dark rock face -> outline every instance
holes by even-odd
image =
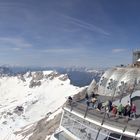
[[[42,121],[39,121],[35,128],[33,132],[33,135],[28,139],[31,140],[45,140],[46,138],[46,136],[50,135],[55,132],[55,131],[59,126],[60,121],[61,117],[62,114],[58,114],[58,115],[54,117],[55,118],[49,121],[46,121],[46,118],[41,120]]]
[[[40,86],[41,85],[41,81],[35,81],[31,80],[30,83],[29,88],[34,88],[32,87]]]
[[[60,76],[62,75],[56,72],[52,72],[49,74],[43,75],[45,74],[41,71],[37,71],[37,72],[31,74],[32,78],[31,82],[30,80],[29,88],[33,88],[34,87],[42,85],[41,84],[41,80],[46,79],[52,80],[57,77],[59,77],[59,80],[64,81],[68,79],[68,78],[67,74]],[[20,75],[20,80],[21,78],[24,82],[24,77],[21,77]]]
[[[25,137],[31,134],[32,134],[29,138],[29,140],[45,140],[47,136],[52,135],[56,130],[59,126],[61,118],[62,113],[61,113],[59,114],[58,114],[52,119],[48,121],[47,122],[48,117],[46,117],[42,119],[36,123],[31,126],[30,128],[26,129],[26,127],[22,128],[24,129],[22,130],[14,133],[17,134],[15,135],[22,134],[23,137]]]
[[[22,106],[18,106],[14,109],[14,113],[20,116],[23,112],[24,111],[24,107]]]
[[[52,80],[56,77],[60,76],[60,74],[56,72],[53,72],[47,75],[45,75],[46,78]]]
[[[26,82],[25,78],[24,77],[22,74],[19,74],[18,77],[18,79],[23,80],[21,81]]]
[[[36,81],[43,79],[44,75],[42,71],[37,71],[39,72],[35,72],[35,74],[33,76],[33,80],[38,80]]]

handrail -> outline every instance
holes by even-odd
[[[105,111],[104,112],[103,109],[99,111],[98,110],[91,107],[87,107],[87,106],[86,104],[80,103],[77,101],[72,101],[72,104],[70,105],[69,106],[68,101],[65,106],[65,107],[68,106],[72,107],[73,108],[78,106],[79,105],[85,108],[85,112],[86,110],[86,108],[88,108],[88,110],[90,110],[98,112],[101,114],[105,113],[106,111],[106,114],[109,114],[111,117],[112,113],[109,112],[109,113],[107,113],[105,107],[104,108]],[[125,118],[127,118],[124,116],[123,116],[116,114],[116,117]],[[131,117],[127,117],[128,118],[127,119],[131,120]],[[73,109],[72,108],[72,110],[73,110]],[[87,114],[88,114],[88,113],[87,112]]]
[[[111,125],[115,125],[115,126],[117,125],[113,124],[113,122],[115,123],[119,123],[121,126],[118,126],[120,125],[117,126],[122,128],[122,124],[123,125],[124,125],[123,129],[123,133],[127,128],[129,125],[130,127],[133,126],[133,130],[136,131],[135,134],[135,135],[137,134],[139,130],[139,126],[137,125],[132,125],[127,122],[132,119],[129,117],[126,118],[126,116],[121,116],[117,114],[116,113],[116,117],[113,118],[112,113],[109,112],[109,113],[106,112],[106,110],[97,111],[97,110],[90,108],[85,104],[73,101],[72,102],[71,105],[69,105],[67,101],[66,106],[67,107],[69,108],[70,107],[70,111],[72,111],[77,108],[81,110],[80,111],[84,112],[83,113],[83,118],[86,118],[89,114],[91,115],[95,115],[93,116],[102,118],[101,125],[102,125],[107,121],[112,122]],[[107,115],[105,114],[108,114],[110,116],[109,118],[105,116]],[[92,113],[89,111],[91,111],[95,114],[90,114]],[[125,122],[121,121],[124,119]]]
[[[100,132],[101,131],[101,127],[100,127],[96,136],[95,140],[97,140]]]

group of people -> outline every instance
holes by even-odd
[[[116,117],[116,115],[123,116],[128,116],[130,118],[136,119],[136,106],[133,102],[132,104],[128,101],[126,105],[125,106],[121,103],[117,106],[111,103],[113,102],[109,100],[105,101],[107,102],[102,102],[98,99],[94,93],[93,93],[90,98],[87,93],[85,96],[86,102],[88,108],[90,107],[99,111],[102,111],[100,110],[105,109],[106,112],[109,118],[111,116]],[[73,100],[71,96],[69,96],[68,98],[68,102],[71,106],[73,101]]]
[[[102,104],[99,99],[97,99],[96,95],[93,93],[91,96],[91,101],[87,93],[85,96],[86,100],[86,103],[88,107],[92,106],[92,108],[99,110],[101,110],[102,106]]]
[[[90,99],[88,96],[88,94],[85,95],[87,107],[92,107],[90,108],[96,109],[100,111],[101,111],[101,109],[105,108],[105,110],[108,115],[108,118],[111,114],[111,116],[116,117],[116,115],[123,116],[129,116],[127,117],[135,119],[136,117],[136,105],[134,103],[130,104],[129,100],[125,106],[124,107],[122,103],[121,103],[117,106],[113,104],[112,103],[110,100],[108,100],[105,102],[103,103],[99,101],[101,100],[97,99],[97,98],[94,93],[93,93]]]
[[[124,107],[121,103],[117,106],[114,105],[112,109],[112,113],[115,117],[118,112],[118,115],[123,116],[128,116],[130,118],[136,119],[136,105],[134,103],[130,104],[129,100],[125,106]]]

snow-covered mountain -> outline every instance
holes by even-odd
[[[60,75],[59,73],[52,71],[39,71],[37,72],[27,72],[26,74],[22,75],[21,74],[16,76],[1,76],[0,79],[0,140],[18,140],[22,139],[24,140],[29,138],[29,136],[24,139],[20,134],[22,133],[16,133],[28,128],[29,126],[33,126],[38,123],[38,121],[44,118],[48,119],[48,115],[56,113],[56,111],[59,112],[59,108],[61,108],[64,103],[69,95],[73,95],[77,93],[83,89],[83,88],[76,87],[70,84],[70,81],[67,75],[63,74]]]
[[[10,68],[6,67],[0,66],[0,76],[6,76],[14,74],[13,73]]]
[[[98,82],[101,76],[107,68],[89,68],[91,69],[84,67],[74,67],[76,66],[70,67],[23,67],[13,66],[3,65],[5,66],[0,66],[0,75],[4,75],[2,76],[9,75],[15,75],[19,73],[23,73],[22,74],[27,72],[28,71],[44,71],[53,70],[59,72],[61,74],[65,74],[65,72],[68,76],[70,80],[72,85],[78,86],[81,87],[89,85],[94,78],[97,82]]]

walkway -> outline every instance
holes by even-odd
[[[136,134],[140,133],[139,130],[140,124],[139,115],[138,118],[135,120],[131,120],[133,119],[128,118],[125,116],[121,117],[121,116],[112,117],[111,118],[111,114],[109,114],[110,117],[108,117],[107,113],[104,111],[98,111],[94,109],[86,107],[88,106],[86,105],[84,100],[79,102],[75,102],[70,106],[67,102],[66,106],[69,110],[74,111],[81,115],[82,116],[84,117],[82,118],[88,118],[97,122],[98,123],[109,126],[113,128],[116,128],[125,132],[126,131],[134,133],[132,134]]]

